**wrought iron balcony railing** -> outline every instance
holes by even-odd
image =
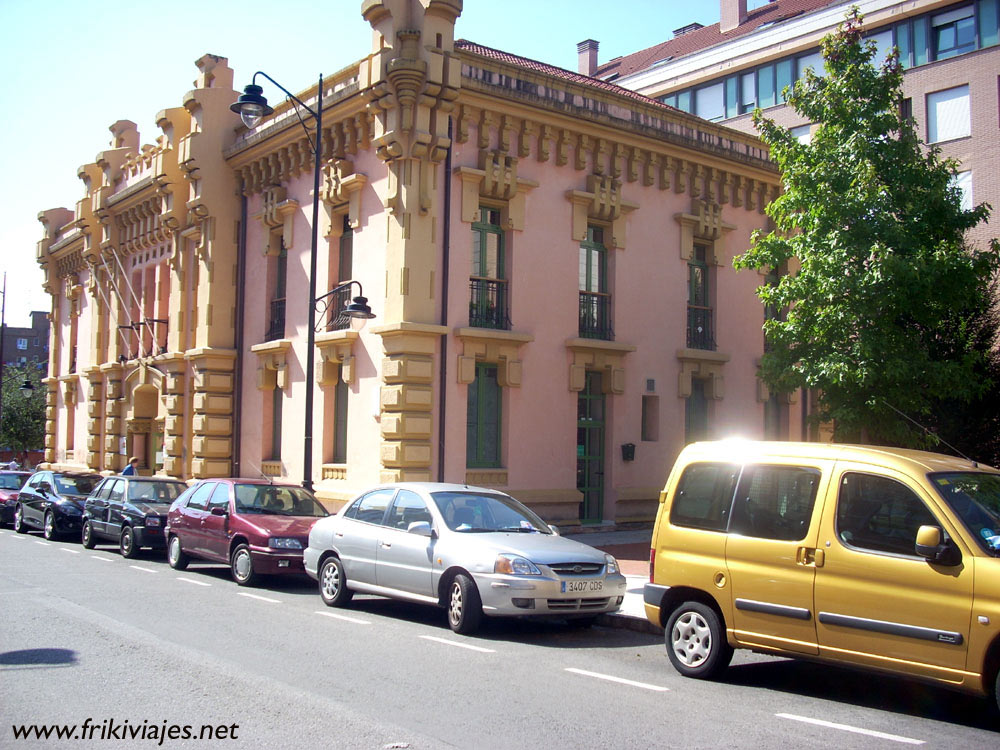
[[[477,278],[471,278],[470,286],[469,326],[474,327],[507,330],[511,328],[508,304],[508,282],[503,280],[492,280]]]
[[[610,308],[612,298],[608,294],[585,292],[581,291],[579,297],[579,337],[606,340],[613,340],[614,334],[611,323]]]
[[[713,315],[713,308],[688,305],[687,337],[687,348],[714,351],[716,351],[716,343],[714,338]]]
[[[324,312],[327,318],[325,325],[320,320],[320,325],[325,327],[325,331],[343,330],[351,327],[351,316],[346,313],[346,306],[352,302],[351,291],[351,287],[347,286],[331,295],[327,308]]]

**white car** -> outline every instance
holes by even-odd
[[[564,538],[518,501],[500,491],[454,484],[428,483],[401,483],[375,487],[346,504],[337,515],[321,519],[312,528],[304,558],[305,572],[319,582],[319,594],[328,606],[347,606],[356,591],[446,607],[449,625],[457,633],[467,634],[476,631],[483,616],[554,616],[594,622],[600,614],[618,611],[627,589],[614,557],[584,544]]]

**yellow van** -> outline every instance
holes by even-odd
[[[1000,700],[1000,471],[963,459],[932,453],[891,448],[801,443],[723,441],[692,444],[681,453],[662,492],[652,539],[649,581],[643,591],[647,619],[664,628],[667,655],[681,675],[712,679],[728,666],[735,648],[807,658],[910,676]]]

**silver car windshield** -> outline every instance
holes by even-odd
[[[434,492],[431,496],[450,530],[462,533],[511,532],[552,534],[551,530],[537,515],[513,498],[502,494],[483,494],[468,492]]]
[[[994,555],[1000,555],[1000,475],[980,472],[958,472],[932,475],[931,479],[936,489],[984,550]]]

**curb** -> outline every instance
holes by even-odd
[[[619,629],[623,629],[655,635],[662,638],[664,633],[664,629],[652,623],[645,618],[619,614],[605,614],[598,617],[597,624],[602,626]]]

